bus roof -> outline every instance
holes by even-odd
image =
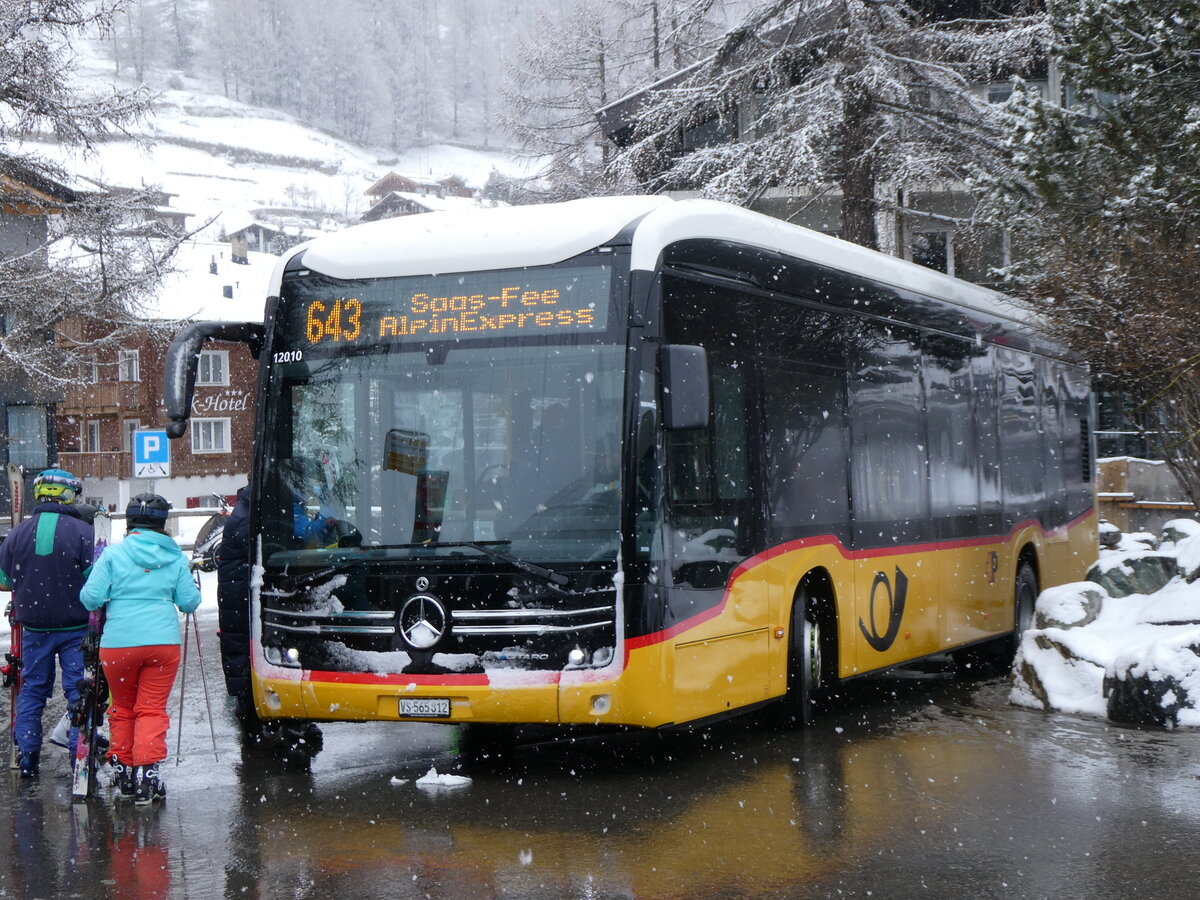
[[[322,236],[294,250],[294,255],[303,252],[302,266],[332,277],[347,279],[437,274],[550,265],[608,243],[632,222],[672,200],[662,196],[619,196],[588,199],[552,204],[445,211],[374,221]]]
[[[553,204],[431,213],[370,222],[318,238],[295,249],[290,256],[306,268],[340,279],[378,278],[551,265],[610,242],[631,226],[631,268],[653,272],[665,247],[682,240],[705,238],[752,246],[864,277],[887,285],[935,297],[989,315],[1029,325],[1033,317],[1004,294],[768,216],[718,201],[699,199],[675,200],[658,195],[591,198]],[[276,273],[277,279],[288,262],[285,257]]]

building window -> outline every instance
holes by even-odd
[[[1013,93],[1014,87],[1011,82],[989,84],[987,88],[987,99],[989,103],[1003,103],[1008,101]]]
[[[81,438],[81,446],[82,452],[89,453],[98,453],[100,450],[100,421],[94,420],[84,422]]]
[[[229,384],[228,351],[221,350],[217,351],[201,351],[199,358],[196,384],[210,386],[225,386]]]
[[[119,380],[123,382],[135,382],[140,380],[139,350],[120,350],[118,356],[119,376]]]
[[[141,422],[137,419],[125,419],[122,424],[123,434],[123,450],[126,452],[132,452],[133,448],[133,436],[141,427]]]
[[[953,256],[953,245],[951,233],[946,231],[936,231],[932,232],[919,232],[912,234],[910,248],[911,260],[918,264],[946,274],[954,275]]]
[[[27,471],[44,469],[48,463],[47,424],[47,412],[45,407],[13,405],[7,408],[8,456],[9,464],[23,465]]]
[[[96,384],[100,382],[99,363],[97,358],[94,354],[83,361],[83,383]]]
[[[195,419],[191,421],[192,452],[197,454],[206,453],[230,453],[230,418]]]
[[[1011,81],[995,82],[987,85],[985,90],[987,102],[995,104],[1007,102],[1012,96],[1016,88],[1015,82]],[[1025,93],[1041,98],[1045,93],[1045,84],[1036,82],[1024,82],[1022,88]]]

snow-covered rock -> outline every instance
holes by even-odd
[[[1012,703],[1036,708],[1099,716],[1124,724],[1200,727],[1200,583],[1200,522],[1174,519],[1165,526],[1161,538],[1146,534],[1122,535],[1108,544],[1117,549],[1103,549],[1086,581],[1049,588],[1038,598],[1033,627],[1023,635],[1013,669]]]
[[[1048,588],[1038,599],[1034,617],[1034,627],[1038,629],[1056,628],[1063,629],[1087,625],[1094,621],[1102,608],[1104,599],[1109,596],[1103,588],[1091,582],[1080,582]]]
[[[1122,533],[1118,527],[1106,521],[1100,521],[1098,530],[1099,542],[1101,546],[1107,549],[1117,549]]]
[[[1200,726],[1200,625],[1187,628],[1174,630],[1169,636],[1145,646],[1128,648],[1117,655],[1105,672],[1104,691],[1107,700],[1107,715],[1111,721],[1130,725]]]
[[[1090,568],[1087,578],[1099,585],[1112,597],[1124,597],[1136,594],[1150,594],[1159,590],[1177,575],[1177,562],[1174,554],[1150,550],[1135,551],[1123,554],[1120,550],[1102,554],[1101,560]]]
[[[1168,549],[1190,538],[1200,536],[1200,522],[1189,519],[1176,519],[1168,522],[1164,525],[1161,540],[1161,549]]]

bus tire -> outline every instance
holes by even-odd
[[[836,644],[832,639],[833,635],[830,618],[822,613],[822,597],[815,593],[810,582],[806,581],[798,589],[792,608],[791,626],[789,630],[788,686],[784,703],[785,719],[791,724],[807,726],[812,724],[818,711],[826,707],[832,687],[833,673],[836,672]]]
[[[1023,633],[1032,626],[1034,611],[1039,590],[1037,578],[1033,565],[1026,559],[1019,563],[1014,581],[1014,618],[1011,632],[982,644],[952,651],[951,655],[961,675],[977,674],[989,677],[1005,673],[1011,669]]]
[[[1027,561],[1023,561],[1019,564],[1015,580],[1014,595],[1014,626],[1012,638],[1012,649],[1014,656],[1024,632],[1032,627],[1036,602],[1039,592],[1038,581],[1032,565]]]

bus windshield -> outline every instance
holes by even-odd
[[[538,340],[517,345],[448,344],[435,351],[375,352],[350,355],[330,349],[273,367],[267,405],[262,520],[265,563],[322,563],[336,547],[338,560],[383,555],[389,559],[472,552],[469,543],[485,544],[524,560],[557,563],[615,559],[617,550],[619,446],[624,347],[597,343],[567,344]]]

